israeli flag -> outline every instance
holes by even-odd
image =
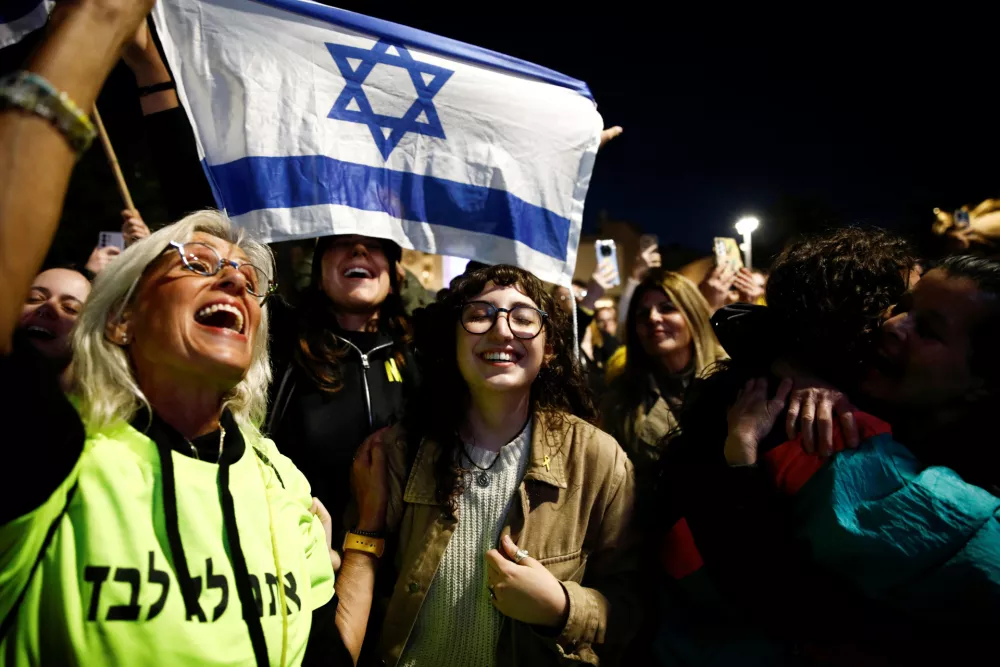
[[[1,0],[0,5],[0,48],[10,46],[20,41],[25,35],[42,27],[47,23],[49,13],[54,5],[54,0]]]
[[[405,248],[523,267],[545,280],[569,285],[575,265],[585,199],[603,124],[586,84],[550,70],[480,48],[372,18],[302,0],[159,0],[152,14],[197,138],[199,151],[220,208],[262,240],[271,241],[350,233],[393,239]]]

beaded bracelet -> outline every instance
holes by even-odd
[[[26,71],[18,71],[0,80],[0,110],[15,108],[34,114],[49,121],[62,133],[75,152],[80,155],[87,150],[96,135],[96,129],[88,117],[73,101],[66,93],[56,90],[54,86],[40,75]]]

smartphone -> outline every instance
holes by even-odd
[[[724,237],[715,237],[714,242],[714,252],[716,259],[716,265],[720,265],[728,264],[732,269],[737,270],[744,267],[742,253],[736,239]]]
[[[610,265],[614,267],[614,277],[611,286],[617,286],[621,284],[619,266],[615,241],[613,240],[597,240],[595,244],[596,257],[598,268],[606,265]]]
[[[119,231],[105,231],[99,233],[99,240],[97,246],[99,248],[103,248],[111,246],[117,247],[121,250],[125,249],[124,239],[123,234]]]

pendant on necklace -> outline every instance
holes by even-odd
[[[480,472],[476,479],[478,486],[484,488],[489,486],[490,482],[490,477],[487,472],[483,471],[484,472]]]

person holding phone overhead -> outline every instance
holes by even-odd
[[[708,303],[712,313],[725,306],[738,302],[757,304],[761,302],[763,297],[763,288],[757,283],[751,270],[744,266],[742,254],[735,239],[726,237],[715,237],[713,246],[715,263],[712,269],[699,284],[699,289]]]

